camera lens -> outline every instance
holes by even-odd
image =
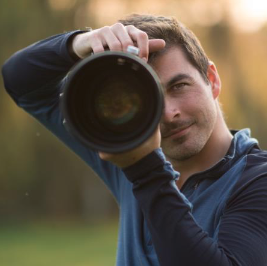
[[[150,66],[136,56],[127,53],[119,52],[103,52],[105,53],[95,55],[81,61],[69,74],[61,102],[63,115],[66,120],[66,125],[71,134],[88,147],[101,151],[113,153],[122,152],[133,148],[139,145],[149,137],[155,130],[159,122],[161,115],[163,103],[163,98],[161,86],[156,75]]]
[[[135,117],[140,113],[142,105],[142,100],[141,96],[135,88],[139,84],[132,84],[135,82],[131,81],[131,84],[128,84],[130,77],[126,80],[126,78],[120,79],[117,77],[112,76],[106,80],[101,83],[95,97],[95,108],[97,116],[102,122],[112,129],[116,131],[116,127],[121,125],[130,124],[134,121]]]

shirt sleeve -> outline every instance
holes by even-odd
[[[85,147],[70,135],[65,128],[63,124],[63,118],[59,106],[60,94],[65,83],[67,74],[77,61],[70,54],[68,48],[69,42],[73,36],[82,31],[74,31],[53,36],[35,43],[17,52],[9,59],[4,64],[2,70],[5,88],[14,101],[22,108],[34,117],[59,138],[89,165],[93,168],[111,190],[115,197],[119,200],[119,177],[121,170],[111,164],[100,159],[97,153]]]
[[[267,185],[267,180],[266,176],[261,176],[245,188],[229,202],[222,217],[218,235],[218,239],[211,238],[197,223],[192,215],[190,205],[184,196],[174,184],[177,174],[165,160],[160,150],[156,150],[138,162],[134,165],[124,169],[126,176],[133,184],[133,192],[138,201],[148,225],[152,238],[153,243],[161,266],[197,266],[201,265],[210,266],[228,266],[232,265],[247,266],[262,266],[266,265],[267,257]]]

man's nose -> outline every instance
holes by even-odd
[[[161,120],[163,123],[166,122],[172,122],[178,118],[179,118],[181,114],[179,106],[179,103],[173,99],[164,98],[164,106]]]

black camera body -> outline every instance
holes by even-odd
[[[141,144],[153,134],[157,127],[161,118],[164,100],[162,88],[158,77],[151,67],[144,61],[138,57],[130,53],[105,51],[105,52],[93,55],[79,62],[69,73],[60,102],[61,108],[66,126],[70,133],[86,146],[95,150],[110,153],[118,153],[133,149]]]

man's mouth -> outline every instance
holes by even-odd
[[[167,138],[172,137],[176,138],[180,137],[184,135],[188,132],[190,128],[193,124],[194,123],[192,123],[179,127],[175,128],[171,130],[169,130],[165,133],[162,133],[162,138]]]

